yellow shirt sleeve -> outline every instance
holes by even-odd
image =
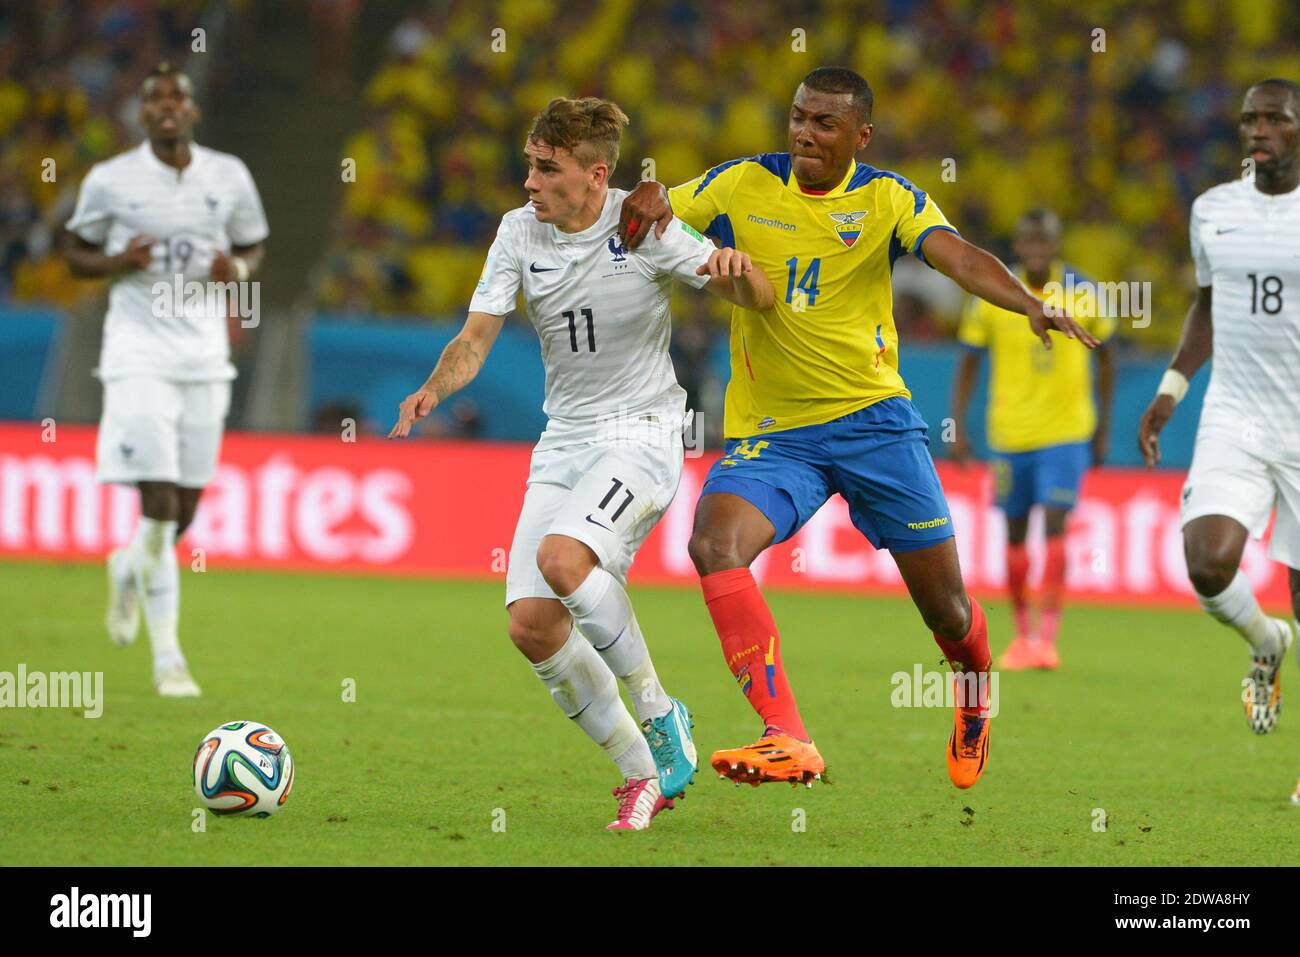
[[[718,216],[725,216],[734,192],[743,175],[746,159],[737,159],[719,165],[696,178],[669,190],[669,201],[675,215],[700,233],[708,232],[710,226]]]
[[[897,239],[907,251],[928,265],[921,251],[921,243],[930,232],[936,229],[944,229],[956,232],[937,205],[929,195],[913,186],[909,187],[895,181],[897,187],[893,190],[896,220],[894,232]]]

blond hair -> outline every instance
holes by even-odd
[[[591,97],[575,99],[559,97],[553,100],[535,116],[527,138],[529,142],[570,150],[585,168],[599,161],[604,161],[612,172],[617,163],[622,130],[629,122],[627,115],[612,101]]]

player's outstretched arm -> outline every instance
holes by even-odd
[[[70,232],[64,231],[63,251],[72,275],[81,278],[96,278],[111,277],[148,268],[151,261],[151,248],[156,240],[149,235],[137,235],[130,240],[125,250],[111,256],[104,252],[101,246],[93,244]]]
[[[621,242],[629,249],[636,249],[644,239],[653,224],[656,238],[662,238],[664,231],[674,216],[666,187],[656,180],[642,181],[623,201],[620,211],[618,234]]]
[[[1051,349],[1052,345],[1048,331],[1053,329],[1078,340],[1089,348],[1095,348],[1100,342],[1064,311],[1053,307],[1034,296],[999,259],[950,231],[935,229],[924,239],[921,250],[927,262],[959,284],[966,291],[1004,309],[1026,315],[1032,330],[1043,342],[1046,348]]]
[[[470,312],[463,328],[446,346],[434,370],[421,388],[407,397],[400,405],[398,420],[388,434],[388,438],[407,437],[414,423],[428,415],[438,404],[473,380],[481,368],[502,327],[505,317],[479,312]]]
[[[712,277],[704,288],[744,309],[761,312],[771,309],[775,302],[775,291],[768,277],[762,270],[755,268],[749,255],[733,248],[723,247],[714,250],[708,261],[697,268],[695,273]]]
[[[1176,406],[1186,392],[1190,379],[1212,355],[1212,287],[1199,287],[1197,296],[1186,316],[1179,343],[1170,366],[1160,384],[1157,394],[1144,413],[1139,423],[1138,446],[1147,467],[1151,468],[1160,462],[1159,433],[1171,418]]]

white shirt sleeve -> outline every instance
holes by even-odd
[[[1191,211],[1189,230],[1190,246],[1195,269],[1195,276],[1198,287],[1208,287],[1212,285],[1212,270],[1201,239],[1201,234],[1204,222],[1198,210],[1199,202],[1194,202]]]
[[[66,224],[66,228],[86,241],[95,245],[104,245],[112,222],[109,193],[102,181],[104,177],[99,166],[92,167],[80,186],[74,213]]]
[[[521,273],[517,246],[512,237],[512,231],[504,218],[491,246],[481,275],[469,305],[469,311],[504,317],[514,311],[521,286]]]
[[[697,289],[707,284],[711,277],[695,273],[698,267],[707,263],[716,246],[678,218],[673,218],[660,240],[651,231],[643,246],[657,275],[665,275],[682,281]]]
[[[269,228],[257,188],[251,174],[245,165],[238,161],[239,177],[237,197],[226,225],[226,231],[232,243],[239,246],[251,246],[263,241],[269,234]]]

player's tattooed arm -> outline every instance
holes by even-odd
[[[1197,296],[1187,313],[1179,342],[1169,369],[1181,375],[1186,384],[1212,355],[1212,287],[1199,287]],[[1172,395],[1162,391],[1155,396],[1139,421],[1138,446],[1147,467],[1151,468],[1160,462],[1159,434],[1171,418],[1178,400]]]
[[[714,250],[708,261],[697,268],[696,274],[711,276],[705,288],[711,292],[745,309],[762,312],[772,308],[775,302],[775,291],[768,277],[761,269],[755,268],[749,255],[733,248],[722,247]]]
[[[421,388],[407,397],[400,405],[398,420],[388,434],[388,438],[407,437],[414,423],[427,415],[448,397],[471,382],[479,372],[503,325],[504,317],[478,312],[470,312],[464,326],[445,348],[434,370]]]
[[[1095,348],[1100,342],[1062,309],[1052,307],[1032,294],[998,258],[947,230],[934,230],[923,240],[922,251],[927,262],[956,282],[966,291],[1004,309],[1026,315],[1032,330],[1048,350],[1052,348],[1049,330],[1056,330],[1071,338],[1077,339],[1089,348]]]
[[[101,246],[93,244],[70,232],[64,231],[63,251],[72,275],[81,278],[96,278],[111,277],[148,268],[151,261],[151,247],[156,241],[152,236],[139,235],[132,238],[125,250],[112,255],[106,254]]]

